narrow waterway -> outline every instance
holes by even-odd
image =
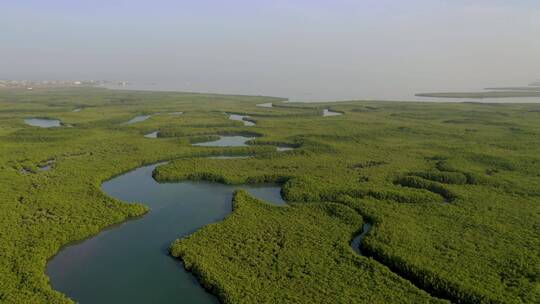
[[[135,117],[134,117],[128,121],[123,123],[125,125],[133,124],[135,123],[144,121],[150,118],[152,116],[150,115],[140,115]]]
[[[334,116],[338,116],[343,115],[343,114],[339,112],[335,112],[328,109],[324,109],[323,112],[323,116],[325,117]]]
[[[159,133],[159,131],[155,131],[144,135],[145,138],[157,138]]]
[[[256,137],[234,136],[220,136],[220,139],[211,141],[198,143],[193,144],[193,146],[197,146],[218,147],[243,147],[248,146],[247,141],[254,139]]]
[[[365,255],[362,252],[361,248],[361,244],[368,232],[371,230],[372,226],[370,223],[364,223],[361,233],[354,238],[351,242],[351,246],[353,250],[357,253],[361,255]]]
[[[249,156],[245,155],[247,156],[213,156],[207,157],[210,159],[246,159],[251,157],[253,156]]]
[[[249,116],[234,114],[230,114],[229,117],[230,120],[239,121],[243,123],[245,127],[246,126],[255,126],[255,123],[249,120]]]
[[[276,149],[278,152],[282,152],[294,150],[296,149],[292,147],[282,146],[277,146]]]

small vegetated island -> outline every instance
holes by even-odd
[[[503,90],[494,90],[483,92],[446,92],[424,93],[419,93],[415,96],[422,97],[447,98],[472,98],[476,99],[491,98],[507,98],[530,97],[540,97],[540,90],[515,88],[511,91]]]
[[[540,83],[534,82],[526,86],[516,86],[494,87],[485,88],[484,91],[472,92],[440,92],[418,93],[414,96],[420,97],[443,98],[465,98],[478,99],[517,98],[540,97]]]
[[[144,188],[129,184],[129,171],[153,164],[151,178],[160,183],[159,189],[167,189],[168,183],[213,182],[238,190],[228,198],[232,205],[209,223],[185,233],[180,231],[162,244],[140,244],[146,253],[154,250],[170,259],[173,272],[188,270],[195,280],[186,280],[221,303],[540,303],[540,104],[423,103],[359,101],[309,104],[292,103],[273,97],[198,94],[194,93],[116,91],[97,88],[53,88],[36,90],[0,89],[0,303],[73,303],[78,299],[54,289],[55,281],[46,274],[47,263],[65,247],[76,246],[105,231],[113,235],[119,223],[140,221],[159,210],[160,204],[145,204],[143,196],[131,195],[128,203],[105,193],[101,184],[121,175],[127,183],[124,193],[138,194]],[[278,184],[286,206],[271,204],[252,192],[239,190],[247,184]],[[90,293],[100,293],[99,285],[117,285],[136,294],[146,286],[122,286],[123,282],[112,281],[80,286]],[[137,246],[133,246],[122,263],[132,270],[147,264],[137,258]],[[25,123],[30,118],[53,118],[68,127],[51,127]],[[204,144],[233,137],[249,138],[240,145]],[[186,197],[180,193],[173,198],[161,190],[153,194],[166,197],[169,204],[185,202]],[[224,113],[238,113],[256,123],[234,120]],[[101,249],[89,245],[79,255],[88,257]],[[170,277],[155,277],[148,268],[148,285]],[[119,303],[124,298],[102,296],[101,302]],[[118,265],[87,265],[88,268],[105,267],[113,273]],[[76,256],[63,265],[67,269],[79,261]],[[168,218],[180,228],[182,219]],[[329,108],[338,116],[324,117]],[[288,147],[287,151],[277,151],[276,147]],[[135,117],[146,117],[128,124]],[[148,140],[148,134],[159,136]],[[134,237],[117,243],[133,241]]]

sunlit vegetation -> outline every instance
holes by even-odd
[[[276,207],[257,200],[242,191],[236,193],[234,200],[235,212],[222,223],[208,226],[185,239],[176,241],[171,248],[172,255],[183,259],[186,267],[198,276],[205,287],[219,296],[223,303],[349,303],[397,303],[425,303],[437,301],[372,260],[356,255],[347,243],[362,224],[362,218],[357,212],[341,204],[329,203],[295,204],[288,207]]]
[[[235,211],[221,223],[212,224],[172,244],[170,253],[180,258],[208,290],[216,294],[225,303],[314,303],[421,303],[447,300],[458,303],[538,303],[540,299],[540,119],[540,105],[361,102],[306,104],[285,103],[269,97],[232,96],[185,93],[112,91],[101,89],[0,90],[0,303],[70,303],[68,298],[52,289],[44,272],[47,260],[65,245],[93,235],[108,226],[148,212],[141,204],[126,204],[106,196],[99,187],[103,181],[141,165],[172,159],[153,173],[158,181],[205,180],[231,184],[275,182],[281,184],[288,207],[271,206],[240,192],[235,195]],[[191,143],[213,140],[223,135],[255,136],[248,147],[197,147]],[[51,117],[73,127],[56,128],[30,127],[23,122],[27,117]],[[366,221],[374,225],[361,245],[365,256],[357,255],[348,244]],[[230,121],[226,113],[239,113],[257,121],[255,126],[245,127],[241,121]],[[138,115],[153,115],[148,119],[128,126],[123,123]],[[210,159],[206,156],[241,155],[252,157],[239,159]],[[325,107],[344,114],[333,117],[320,116]],[[150,140],[143,135],[159,130],[159,138]],[[275,146],[290,146],[296,149],[277,153]],[[256,104],[273,103],[271,109]],[[39,170],[50,163],[49,170]],[[166,114],[181,111],[183,115]]]

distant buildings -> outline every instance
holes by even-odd
[[[37,81],[31,80],[0,80],[0,88],[25,88],[29,90],[39,87],[58,87],[81,86],[98,86],[109,82],[108,81],[94,80],[41,80]],[[118,82],[123,85],[127,85],[127,82]]]

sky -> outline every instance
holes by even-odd
[[[491,86],[525,85],[530,82],[540,80],[540,1],[534,0],[407,0],[287,0],[206,0],[190,1],[156,0],[152,1],[124,0],[66,1],[62,0],[0,0],[0,79],[61,80],[127,80],[139,88],[281,96],[299,100],[380,99],[405,99],[417,92],[456,90],[476,90]]]

